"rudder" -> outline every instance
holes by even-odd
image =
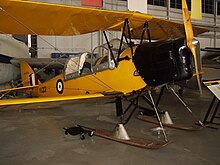
[[[23,86],[31,86],[40,84],[40,82],[36,76],[36,75],[33,70],[29,65],[27,62],[23,61],[20,64],[21,74],[22,82]]]

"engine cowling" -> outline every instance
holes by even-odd
[[[135,65],[140,75],[146,83],[150,86],[156,86],[171,82],[174,82],[182,80],[191,78],[193,73],[191,66],[191,52],[186,48],[184,37],[179,39],[147,43],[144,43],[138,46],[135,52],[133,59]]]

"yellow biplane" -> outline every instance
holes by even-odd
[[[0,33],[11,34],[22,34],[66,36],[79,35],[98,31],[102,31],[107,43],[98,47],[103,49],[99,53],[89,52],[82,53],[67,60],[63,68],[63,72],[59,75],[46,82],[41,82],[37,79],[33,70],[30,66],[27,61],[20,62],[22,81],[23,87],[8,89],[0,91],[3,97],[6,93],[19,90],[23,90],[33,98],[28,98],[0,100],[0,105],[34,104],[35,103],[68,101],[87,100],[94,100],[102,98],[116,98],[116,108],[118,117],[124,114],[121,105],[121,98],[136,95],[135,99],[147,91],[149,92],[154,87],[187,79],[189,79],[193,74],[191,66],[191,54],[194,57],[196,72],[200,90],[201,88],[199,78],[196,54],[196,46],[193,42],[194,34],[198,35],[209,30],[199,27],[192,27],[187,7],[185,0],[183,0],[183,13],[184,23],[179,23],[159,18],[156,18],[150,15],[136,12],[128,11],[121,12],[62,5],[36,2],[12,0],[1,0],[0,5]],[[120,31],[122,34],[119,47],[115,47],[108,39],[105,31]],[[135,39],[139,40],[141,44],[133,44]],[[151,100],[155,107],[153,100]]]

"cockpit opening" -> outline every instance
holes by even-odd
[[[64,72],[65,81],[66,80],[68,80],[79,77],[98,72],[109,69],[113,69],[115,68],[115,64],[112,58],[110,53],[111,53],[109,48],[107,44],[105,44],[95,47],[91,53],[87,52],[80,54],[70,58],[65,65]],[[117,60],[120,41],[119,39],[114,39],[109,42],[111,47],[111,50],[115,59]],[[127,44],[123,43],[122,45],[122,49],[126,49],[128,47]]]

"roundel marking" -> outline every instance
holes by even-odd
[[[63,92],[64,87],[63,83],[61,79],[59,79],[58,81],[57,79],[56,88],[57,92],[60,94],[64,93]]]

